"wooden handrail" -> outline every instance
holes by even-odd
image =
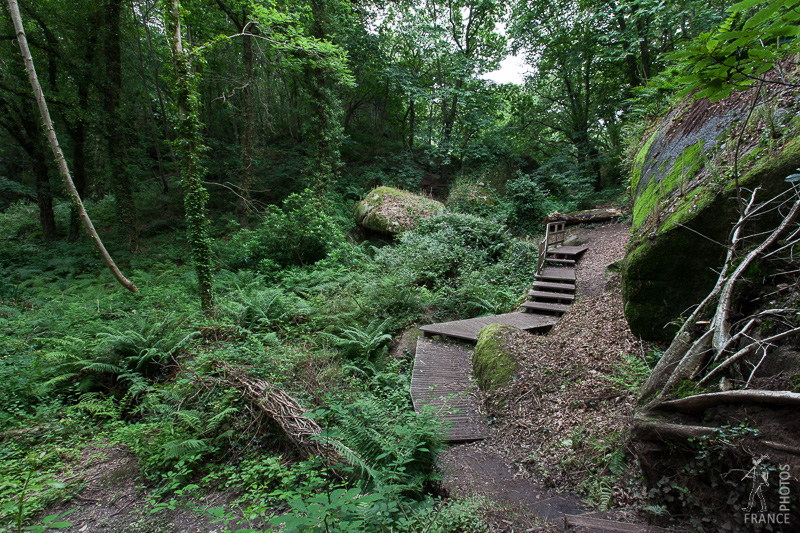
[[[558,221],[554,222],[548,222],[546,226],[545,238],[538,244],[537,274],[540,274],[544,265],[547,251],[553,246],[563,243],[565,239],[566,229],[565,230],[566,224],[564,221]]]

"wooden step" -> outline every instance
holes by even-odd
[[[567,265],[574,266],[576,263],[576,261],[571,259],[559,258],[551,257],[549,256],[545,258],[545,261],[552,263],[558,263],[563,265]]]
[[[537,281],[533,283],[533,290],[553,291],[551,292],[559,291],[566,292],[570,293],[575,291],[575,285],[568,283],[557,283],[542,281]]]
[[[548,266],[543,268],[541,272],[535,276],[537,281],[548,281],[560,283],[574,283],[576,278],[574,268],[568,267],[552,267]]]
[[[588,250],[588,246],[584,245],[579,246],[561,246],[547,249],[547,255],[558,255],[571,258],[575,258],[583,253]]]
[[[574,295],[569,293],[563,293],[547,291],[541,291],[531,290],[528,295],[530,300],[556,300],[565,302],[572,302],[574,299]]]
[[[530,312],[548,313],[550,314],[561,315],[570,309],[570,305],[566,304],[561,304],[525,301],[520,305],[525,311]]]
[[[477,341],[480,330],[487,325],[497,323],[507,324],[526,331],[547,332],[557,321],[557,317],[538,315],[522,312],[514,312],[505,314],[481,317],[456,321],[426,325],[420,328],[425,336],[429,337],[437,335],[441,335],[474,343]]]

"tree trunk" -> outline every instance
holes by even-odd
[[[198,279],[198,286],[202,311],[208,313],[212,311],[214,295],[213,290],[213,273],[211,261],[211,245],[207,230],[208,223],[206,212],[208,194],[203,185],[206,170],[201,163],[202,141],[198,106],[199,98],[196,85],[196,75],[192,70],[191,54],[183,48],[180,0],[172,0],[171,7],[165,10],[166,25],[171,41],[171,49],[175,69],[176,83],[175,93],[179,117],[179,144],[181,159],[181,181],[184,193],[184,205],[188,228],[188,234]]]
[[[308,66],[307,71],[307,82],[310,96],[311,112],[311,127],[309,131],[315,151],[311,167],[316,191],[320,194],[324,194],[333,180],[338,169],[340,161],[340,150],[342,126],[340,122],[341,105],[334,93],[330,77],[323,68],[316,66]],[[323,41],[326,37],[325,27],[326,13],[326,0],[311,0],[312,16],[312,36]]]
[[[40,223],[42,231],[42,235],[45,240],[53,240],[56,236],[56,224],[54,214],[52,194],[49,178],[49,171],[46,159],[46,150],[39,140],[40,128],[32,111],[23,104],[19,116],[21,124],[21,128],[15,128],[17,140],[22,146],[31,159]]]
[[[250,201],[249,192],[252,180],[252,168],[255,114],[254,97],[254,86],[255,80],[253,62],[252,38],[248,35],[243,35],[243,58],[245,73],[244,106],[245,115],[244,134],[242,141],[242,167],[240,181],[240,188],[236,206],[237,220],[241,227],[247,229],[249,225],[247,215]]]
[[[104,46],[106,83],[103,89],[104,109],[106,121],[107,143],[112,175],[112,180],[117,208],[129,248],[133,251],[138,248],[138,226],[137,215],[130,178],[125,167],[124,156],[124,140],[119,109],[122,77],[121,68],[120,30],[122,0],[106,0],[105,9],[105,28],[106,32]]]
[[[163,126],[164,133],[171,161],[177,168],[177,160],[172,145],[172,138],[165,108],[163,94],[160,85],[160,75],[158,67],[159,62],[155,60],[155,56],[152,43],[149,26],[145,20],[144,27],[148,45],[149,58],[154,70],[154,84],[159,105]]]
[[[567,225],[571,225],[583,223],[592,223],[605,222],[619,218],[623,216],[622,210],[614,208],[604,208],[574,212],[570,213],[560,213],[556,212],[547,216],[546,222],[564,221]]]
[[[35,186],[39,216],[42,231],[42,235],[45,240],[51,240],[55,238],[56,234],[56,225],[54,215],[53,202],[49,179],[49,173],[48,166],[42,153],[37,153],[33,162],[33,172],[35,180]]]
[[[409,150],[413,150],[414,146],[415,128],[415,102],[412,98],[410,101],[409,126],[408,144]]]
[[[145,99],[147,114],[147,121],[150,125],[153,144],[156,153],[159,176],[162,186],[162,190],[165,194],[169,192],[169,187],[166,179],[160,145],[160,140],[158,134],[158,128],[152,106],[148,81],[146,74],[139,30],[139,23],[138,18],[134,18],[137,32],[137,50],[143,87],[145,92]]]
[[[75,122],[71,132],[73,140],[73,181],[80,198],[85,197],[87,187],[86,162],[86,149],[87,125],[86,113],[89,108],[89,81],[88,76],[81,76],[77,81],[78,104],[81,114]],[[70,219],[69,240],[74,241],[78,240],[81,224],[80,212],[73,206]],[[92,34],[86,46],[84,60],[85,64],[91,64],[97,38]]]
[[[58,142],[43,93],[36,74],[31,54],[27,42],[18,6],[17,0],[7,0],[17,39],[34,95],[38,105],[48,140],[73,203],[80,213],[85,226],[96,248],[107,266],[119,283],[132,292],[138,292],[137,286],[123,276],[104,247],[87,214],[73,182],[65,159]]]

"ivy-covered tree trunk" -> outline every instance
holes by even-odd
[[[206,212],[208,193],[203,184],[206,171],[201,162],[201,153],[205,149],[202,139],[198,105],[200,98],[197,88],[197,75],[192,68],[192,54],[184,48],[182,39],[181,8],[180,0],[173,0],[165,11],[165,16],[168,33],[171,37],[171,48],[176,77],[175,98],[177,103],[179,118],[177,143],[181,167],[181,182],[184,193],[184,205],[188,228],[188,235],[198,279],[201,307],[206,314],[211,311],[213,304],[213,271],[211,261],[211,244],[207,229],[208,223]]]
[[[307,83],[310,95],[311,117],[308,130],[314,150],[311,168],[314,187],[318,194],[323,194],[333,181],[340,164],[340,150],[343,132],[343,127],[341,119],[342,107],[334,87],[336,81],[324,67],[309,65]],[[312,36],[321,41],[325,39],[326,0],[311,0],[313,21],[312,26]]]

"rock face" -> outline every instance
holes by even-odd
[[[733,163],[738,149],[739,184],[748,189],[760,185],[759,199],[766,200],[788,187],[784,178],[800,167],[800,122],[797,118],[798,97],[780,89],[761,97],[764,102],[756,110],[769,107],[768,112],[753,113],[742,136],[742,124],[749,111],[755,90],[746,92],[736,93],[716,103],[707,100],[687,101],[673,110],[647,133],[635,158],[630,185],[633,202],[632,237],[623,267],[622,278],[626,317],[634,334],[648,340],[669,340],[678,328],[671,324],[692,306],[698,304],[712,288],[717,277],[713,270],[722,264],[731,229],[738,217]],[[768,225],[776,222],[765,219],[763,223]]]
[[[392,235],[404,232],[415,227],[420,220],[434,216],[444,211],[444,205],[437,201],[405,191],[383,186],[370,191],[356,206],[355,213],[356,222],[363,227],[373,231]]]
[[[517,369],[517,363],[513,356],[513,352],[505,346],[503,340],[505,331],[518,331],[518,329],[508,325],[498,323],[485,326],[480,331],[476,347],[473,353],[473,374],[480,388],[485,391],[493,390],[510,382]]]

